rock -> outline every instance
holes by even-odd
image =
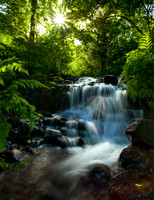
[[[36,148],[43,144],[44,143],[44,139],[39,137],[36,137],[32,138],[32,139],[30,143],[30,146]]]
[[[141,119],[143,120],[139,120],[131,124],[126,130],[126,134],[128,137],[128,138],[132,143],[133,144],[141,146],[145,145],[146,146],[151,147],[149,148],[154,148],[154,120],[152,119]]]
[[[69,146],[73,147],[77,146],[84,147],[85,143],[83,139],[79,137],[74,137],[76,138],[68,138],[69,144]]]
[[[52,120],[52,118],[48,117],[47,117],[43,119],[43,124],[47,126],[51,126]]]
[[[115,176],[110,180],[109,187],[109,193],[112,199],[113,200],[134,200],[138,199],[145,200],[152,200],[151,196],[153,195],[154,189],[154,175],[152,174],[148,174],[144,172],[140,171],[129,171],[131,172],[126,172]]]
[[[11,125],[12,129],[20,127],[22,124],[22,122],[20,118],[16,115],[11,114],[7,116],[6,115],[6,119]]]
[[[73,120],[70,120],[66,122],[66,127],[69,129],[77,129],[78,125],[77,121]]]
[[[76,199],[81,200],[79,199],[86,200],[111,200],[111,198],[108,193],[108,188],[110,177],[111,179],[110,170],[106,166],[102,164],[97,164],[99,165],[92,166],[86,174],[80,177],[77,186],[73,192],[72,196],[68,199],[71,200]]]
[[[63,117],[56,115],[58,116],[53,117],[52,120],[51,125],[55,127],[60,127],[64,126],[67,120],[67,119]]]
[[[39,124],[39,126],[41,126],[43,121],[43,119],[37,116],[35,118],[35,122]]]
[[[78,138],[76,142],[76,146],[84,147],[85,143],[83,139],[82,138]]]
[[[78,123],[78,130],[81,131],[85,131],[86,129],[84,122],[85,121],[79,120]]]
[[[44,140],[46,144],[49,144],[54,146],[58,146],[62,148],[64,148],[68,146],[69,146],[69,141],[63,136],[59,130],[52,129],[48,129],[46,132]]]
[[[54,129],[46,129],[45,133],[45,137],[49,137],[47,136],[52,137],[62,137],[62,133],[58,130]]]
[[[18,149],[14,148],[4,153],[0,156],[3,160],[4,159],[5,162],[8,163],[12,163],[10,164],[16,163],[20,161],[20,159],[22,152]]]
[[[44,136],[45,132],[46,131],[41,128],[36,126],[36,128],[35,126],[30,134],[30,136],[37,137]]]
[[[143,170],[150,173],[154,170],[153,163],[154,165],[154,150],[148,150],[142,147],[138,147],[134,145],[130,145],[130,146],[124,149],[123,150],[120,155],[119,157],[120,165],[124,168],[128,170]]]
[[[103,82],[107,84],[117,85],[118,83],[118,78],[116,76],[112,75],[107,75],[103,77]]]
[[[62,134],[62,135],[67,136],[68,134],[68,129],[66,127],[62,127],[61,126],[60,131]]]
[[[102,164],[98,164],[100,165],[96,164],[98,165],[93,166],[91,170],[90,170],[88,174],[93,177],[93,176],[97,178],[97,179],[102,181],[108,183],[108,182],[111,178],[111,174],[110,169],[106,166]]]

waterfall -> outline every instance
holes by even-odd
[[[61,185],[62,181],[66,186],[65,190],[71,190],[75,185],[77,180],[80,175],[87,172],[90,166],[92,166],[95,164],[104,164],[110,167],[116,165],[119,155],[123,148],[127,147],[130,143],[127,138],[125,134],[125,129],[135,120],[143,117],[143,113],[142,110],[137,110],[133,109],[129,106],[127,96],[126,89],[125,85],[118,86],[108,85],[103,83],[99,83],[97,79],[91,78],[81,78],[77,83],[70,86],[69,97],[70,95],[70,109],[59,113],[59,115],[66,119],[67,119],[66,125],[68,138],[81,137],[84,141],[84,147],[72,147],[67,149],[70,155],[66,159],[55,166],[54,171],[55,174],[60,174],[60,180],[58,180],[56,175],[56,185]]]
[[[129,108],[126,91],[126,86],[117,86],[109,85],[102,83],[98,83],[97,79],[91,78],[81,78],[77,83],[70,86],[70,93],[69,91],[70,99],[70,109],[61,113],[62,116],[68,118],[70,122],[66,122],[69,124],[68,130],[74,135],[80,135],[84,136],[84,140],[86,144],[95,144],[99,142],[109,142],[123,144],[129,144],[128,140],[125,134],[125,130],[131,122],[137,118],[142,118],[143,112],[134,110]],[[82,130],[80,130],[79,126],[81,122],[84,124]],[[72,125],[76,122],[76,126]]]

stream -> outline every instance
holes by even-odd
[[[36,150],[35,156],[27,154],[22,157],[22,160],[27,160],[27,164],[22,172],[18,171],[12,171],[5,172],[0,175],[0,181],[3,181],[0,187],[0,194],[2,194],[2,199],[21,200],[49,200],[47,199],[55,200],[111,200],[107,192],[107,184],[101,185],[92,183],[87,189],[90,179],[85,178],[91,169],[96,166],[103,166],[108,172],[108,170],[117,166],[119,155],[123,149],[129,145],[130,143],[125,133],[126,128],[134,121],[143,118],[143,111],[134,109],[128,102],[125,85],[113,86],[115,85],[100,83],[97,79],[86,77],[88,78],[81,78],[75,83],[70,85],[68,93],[70,101],[70,109],[61,111],[52,116],[50,126],[45,126],[46,130],[50,129],[60,131],[55,134],[63,134],[69,143],[68,147],[63,149],[59,147],[51,147],[39,146]],[[96,175],[98,179],[101,179],[100,175],[105,176],[98,173]],[[86,192],[88,192],[90,196],[86,196]],[[77,140],[79,145],[75,145]]]
[[[72,140],[75,138],[81,137],[84,142],[84,147],[73,147],[67,148],[68,153],[69,151],[69,156],[61,162],[54,166],[52,169],[53,175],[52,180],[57,186],[55,193],[56,195],[60,191],[66,195],[67,195],[75,188],[77,183],[80,176],[87,173],[90,168],[97,165],[104,164],[110,168],[111,168],[117,165],[118,157],[122,150],[130,144],[125,134],[126,128],[134,121],[143,118],[143,111],[133,109],[128,103],[125,85],[115,86],[102,83],[98,83],[98,80],[93,78],[80,78],[76,84],[72,84],[68,93],[70,97],[70,109],[58,113],[58,115],[67,119],[65,126],[60,129],[65,130],[68,140]],[[58,129],[59,127],[50,125],[52,126],[50,128]],[[54,121],[58,117],[53,118],[53,124],[55,124]]]

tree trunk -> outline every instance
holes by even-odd
[[[30,41],[34,42],[36,29],[36,16],[37,4],[37,0],[31,0],[31,21],[30,36]]]

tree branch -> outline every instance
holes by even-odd
[[[133,21],[124,16],[118,15],[114,15],[112,16],[108,16],[104,18],[96,18],[103,21],[108,19],[113,18],[119,17],[126,20],[128,22],[134,27],[135,27],[138,32],[142,34],[144,33],[137,27],[139,26],[135,26],[137,25],[133,22],[131,22]]]

